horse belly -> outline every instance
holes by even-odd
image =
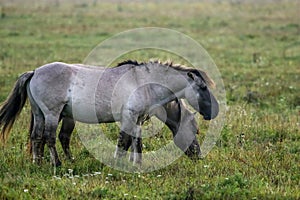
[[[75,106],[74,103],[69,109],[67,106],[65,110],[63,115],[72,117],[75,121],[79,121],[80,122],[93,124],[94,123],[107,123],[119,121],[119,114],[112,114],[111,112],[99,111],[94,107],[90,105],[79,105],[78,102]]]

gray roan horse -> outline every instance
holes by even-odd
[[[185,103],[181,100],[176,100],[163,105],[163,109],[157,109],[154,114],[157,118],[166,124],[173,134],[174,143],[191,159],[195,160],[201,158],[201,152],[199,144],[195,135],[198,134],[198,129],[196,120],[193,113],[187,109]],[[59,139],[63,149],[65,155],[68,160],[72,160],[73,158],[70,149],[70,143],[71,135],[75,127],[75,121],[71,118],[62,118],[62,124],[61,129],[59,133]],[[125,143],[126,149],[131,145],[130,161],[135,162],[140,162],[133,160],[137,158],[134,153],[142,154],[142,142],[140,137],[136,140],[132,141],[128,141]],[[32,117],[30,129],[31,134],[33,127],[33,115]],[[41,151],[42,155],[44,151],[43,149],[46,142],[44,139]],[[29,150],[32,150],[31,142],[29,142]],[[133,143],[136,142],[136,144]]]
[[[213,81],[202,71],[187,67],[169,64],[163,64],[159,62],[138,63],[134,61],[126,61],[113,68],[102,68],[77,64],[67,64],[58,62],[47,64],[38,68],[34,71],[27,72],[19,77],[11,94],[3,105],[0,110],[0,126],[3,126],[2,131],[3,139],[8,134],[16,118],[21,111],[28,96],[34,118],[33,129],[30,137],[33,144],[33,153],[34,161],[40,162],[42,145],[44,139],[49,147],[52,163],[58,167],[61,163],[58,156],[55,144],[56,140],[56,131],[60,118],[71,118],[75,121],[79,121],[85,123],[106,123],[120,121],[121,127],[115,155],[117,157],[121,157],[125,155],[129,147],[127,144],[131,141],[132,137],[136,140],[141,137],[141,124],[156,110],[162,106],[177,99],[184,98],[196,110],[202,114],[205,120],[210,120],[217,116],[219,109],[218,103],[207,86],[213,86]]]

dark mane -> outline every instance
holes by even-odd
[[[118,63],[116,67],[118,67],[124,65],[133,65],[138,66],[144,63],[139,63],[135,60],[126,60],[124,61],[123,61],[119,63]]]
[[[184,65],[178,64],[173,64],[173,62],[171,61],[162,62],[159,60],[151,60],[148,62],[147,63],[143,62],[139,62],[135,60],[125,60],[125,61],[118,63],[116,67],[118,67],[124,65],[130,65],[139,66],[149,64],[158,64],[166,67],[170,67],[174,69],[187,72],[191,72],[200,77],[204,80],[207,85],[214,88],[215,86],[215,84],[213,80],[209,77],[207,73],[201,70],[193,68],[188,67]]]

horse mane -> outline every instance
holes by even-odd
[[[123,61],[119,63],[118,63],[116,67],[118,67],[124,65],[132,65],[139,66],[143,64],[144,63],[139,63],[135,60],[126,60],[124,61]]]
[[[173,62],[169,60],[164,62],[163,62],[159,60],[151,60],[148,62],[139,62],[135,60],[126,60],[117,64],[115,67],[119,67],[124,65],[128,65],[141,66],[148,64],[158,64],[166,67],[170,67],[176,70],[184,71],[187,72],[191,72],[202,78],[209,87],[215,88],[215,84],[213,80],[209,77],[207,73],[201,70],[185,66],[186,65],[177,64],[173,64]]]

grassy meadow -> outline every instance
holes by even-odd
[[[52,168],[48,152],[42,166],[32,164],[30,156],[27,152],[28,130],[30,118],[30,107],[27,103],[13,128],[10,137],[5,145],[0,146],[0,199],[300,199],[300,30],[299,1],[210,1],[181,3],[176,1],[163,1],[159,3],[150,2],[128,1],[121,3],[117,1],[63,3],[59,1],[44,3],[37,1],[14,3],[7,1],[0,1],[0,103],[5,100],[18,76],[23,72],[53,61],[60,61],[70,63],[81,63],[92,49],[100,42],[120,32],[139,27],[161,27],[173,29],[188,35],[201,44],[208,52],[220,70],[226,89],[227,105],[226,122],[216,145],[205,159],[194,162],[183,156],[167,167],[150,173],[128,173],[114,170],[92,157],[81,142],[75,129],[70,145],[76,161],[72,162],[65,160],[59,143],[57,146],[63,163],[61,168]],[[145,141],[148,152],[171,140],[171,132],[164,128],[159,134]],[[162,60],[168,59],[168,55],[158,52],[146,54],[137,52],[123,57],[144,61],[153,56]],[[208,124],[197,115],[201,132],[198,139],[202,141]],[[116,141],[118,130],[114,125],[105,125],[112,140]]]

